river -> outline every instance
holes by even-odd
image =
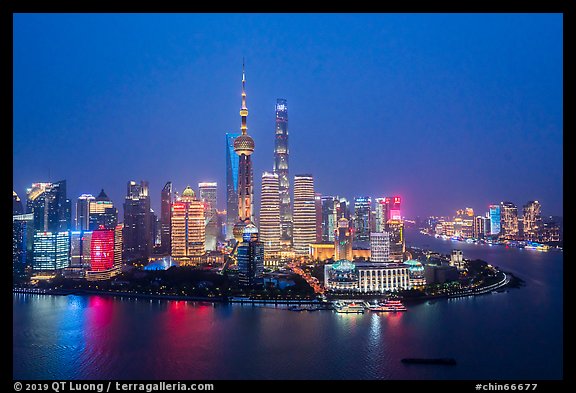
[[[13,379],[437,379],[510,380],[563,379],[563,253],[556,250],[546,252],[465,243],[431,238],[409,228],[406,232],[407,244],[449,253],[452,248],[463,249],[464,258],[480,258],[523,279],[527,286],[505,292],[475,297],[438,300],[409,306],[408,312],[395,314],[338,314],[331,311],[299,312],[263,307],[195,302],[120,298],[101,296],[60,296],[13,294]],[[400,362],[403,357],[454,357],[458,362],[457,366],[407,365]]]

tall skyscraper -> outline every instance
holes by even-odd
[[[258,230],[254,224],[248,223],[243,230],[242,241],[238,248],[238,278],[240,286],[253,287],[262,283],[264,260],[264,244],[259,239]]]
[[[13,191],[13,273],[16,275],[22,275],[25,273],[26,263],[26,251],[27,231],[29,226],[33,223],[31,214],[25,215],[22,203],[19,197],[15,191]]]
[[[478,239],[484,237],[485,229],[485,217],[479,215],[474,218],[473,231],[473,237]]]
[[[316,241],[317,243],[322,242],[323,229],[322,224],[322,195],[319,193],[315,193],[315,208],[316,220],[315,225],[316,237]]]
[[[278,174],[279,179],[280,201],[280,216],[282,231],[282,240],[290,242],[292,238],[292,215],[290,199],[289,166],[288,128],[288,108],[286,99],[278,98],[276,104],[275,146],[274,151],[274,161],[273,172]]]
[[[239,157],[234,150],[234,139],[241,135],[237,133],[226,133],[226,198],[226,231],[225,229],[226,239],[234,239],[233,230],[234,226],[238,220],[239,215],[238,210],[238,199]]]
[[[501,202],[500,206],[501,208],[501,233],[500,237],[507,240],[517,240],[519,235],[518,220],[518,211],[517,207],[514,203],[510,202]]]
[[[34,230],[47,231],[47,223],[45,217],[45,200],[46,190],[51,187],[52,183],[33,183],[31,187],[26,190],[27,199],[26,202],[26,213],[33,214],[33,226]]]
[[[95,199],[90,201],[89,208],[89,230],[96,230],[102,226],[107,229],[114,229],[118,222],[118,210],[114,207],[113,203],[102,188],[101,191]]]
[[[334,232],[337,226],[338,215],[337,214],[337,205],[339,205],[338,199],[333,196],[321,196],[322,212],[322,242],[334,242]]]
[[[171,212],[173,201],[172,182],[168,181],[164,186],[161,192],[161,210],[160,214],[161,236],[161,252],[164,254],[170,254],[171,250],[170,242],[171,240]]]
[[[34,228],[33,227],[33,214],[13,214],[13,271],[14,275],[19,276],[25,275],[27,267],[29,267],[33,243]]]
[[[370,261],[372,262],[385,263],[390,262],[390,234],[387,232],[374,232],[370,234]]]
[[[281,232],[280,204],[279,181],[279,177],[277,173],[263,172],[262,177],[261,202],[259,219],[260,221],[260,240],[264,245],[264,260],[267,265],[276,265],[279,259]]]
[[[371,198],[366,196],[367,197],[354,197],[354,240],[360,242],[369,242],[370,238]]]
[[[119,274],[121,272],[123,259],[122,260],[123,244],[123,227],[124,227],[123,223],[119,223],[121,224],[117,224],[114,230],[114,267]]]
[[[89,220],[90,216],[90,203],[95,200],[94,196],[90,194],[82,194],[78,199],[76,203],[75,222],[75,228],[77,231],[88,230],[90,222]]]
[[[391,220],[401,221],[402,220],[401,213],[401,197],[397,196],[395,196],[390,198],[389,207],[389,215],[388,219]]]
[[[387,226],[387,230],[390,235],[390,259],[395,262],[399,263],[403,261],[405,249],[404,224],[402,220],[389,220]]]
[[[253,171],[251,159],[251,155],[254,151],[255,145],[254,140],[247,133],[247,120],[248,112],[246,104],[245,75],[244,65],[243,63],[242,78],[242,97],[240,114],[241,118],[241,135],[234,139],[234,151],[239,156],[238,185],[238,219],[233,231],[237,242],[242,239],[243,230],[246,225],[254,221],[253,214]]]
[[[147,259],[150,257],[153,245],[152,230],[152,217],[150,213],[150,200],[148,192],[148,184],[145,180],[138,184],[134,181],[129,181],[127,185],[127,193],[124,203],[124,222],[123,235],[124,259],[128,261],[139,259]]]
[[[172,236],[171,241],[172,253],[172,257],[184,264],[191,263],[191,258],[202,256],[205,252],[205,229],[204,204],[196,198],[193,190],[188,186],[183,192],[181,196],[174,201],[172,209],[172,216],[171,220],[172,226],[171,232]]]
[[[36,183],[32,184],[32,188],[27,189],[27,213],[34,213],[34,230],[56,232],[69,230],[71,226],[71,205],[70,200],[66,198],[66,180],[53,183]]]
[[[150,212],[150,218],[151,226],[150,226],[152,246],[154,248],[160,245],[160,222],[158,217],[155,213],[153,209],[151,207]],[[156,250],[158,250],[157,247]]]
[[[501,231],[501,215],[500,206],[498,205],[489,205],[490,228],[490,235],[492,236],[496,236],[500,235]]]
[[[385,230],[389,215],[389,206],[391,198],[387,197],[383,198],[375,198],[375,217],[376,221],[375,226],[375,232],[384,232]]]
[[[219,235],[219,231],[217,213],[217,182],[202,182],[198,184],[200,201],[204,203],[205,224],[206,240],[205,246],[207,251],[212,250],[216,250],[217,240]]]
[[[316,216],[315,199],[314,184],[312,175],[305,174],[294,176],[294,198],[293,231],[293,248],[296,256],[305,256],[309,255],[309,245],[316,242]]]
[[[338,220],[338,224],[335,233],[334,237],[335,253],[335,262],[343,259],[351,261],[353,260],[352,241],[352,234],[351,229],[349,226],[349,220],[343,217]]]
[[[31,188],[27,189],[27,213],[31,214],[30,219],[30,229],[27,224],[26,255],[31,257],[31,267],[36,272],[48,272],[53,273],[68,266],[69,260],[69,231],[71,227],[71,205],[70,200],[66,198],[66,180],[53,183],[34,183]]]
[[[523,231],[524,239],[530,241],[538,241],[540,236],[540,232],[542,228],[541,205],[538,201],[528,201],[523,207]]]
[[[66,196],[66,180],[62,180],[51,184],[50,188],[46,190],[45,200],[47,212],[47,231],[67,231],[71,229],[71,201]]]

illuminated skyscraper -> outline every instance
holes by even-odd
[[[48,210],[47,216],[48,224],[48,231],[69,231],[71,228],[71,201],[66,196],[66,180],[62,180],[51,184],[53,185],[46,192],[46,206]]]
[[[153,245],[152,228],[152,218],[150,206],[150,200],[148,192],[148,182],[142,180],[139,185],[133,181],[129,181],[127,187],[127,193],[124,204],[124,224],[123,235],[124,259],[128,261],[139,259],[147,259],[150,257]]]
[[[290,199],[289,166],[288,128],[288,111],[286,99],[278,98],[276,104],[275,148],[274,149],[274,161],[273,172],[277,174],[279,178],[280,206],[280,216],[282,231],[282,240],[287,241],[291,241],[292,237],[292,215]]]
[[[321,196],[322,212],[322,242],[334,242],[334,232],[337,226],[338,215],[337,214],[337,208],[339,204],[338,199],[332,196]]]
[[[114,232],[114,267],[120,274],[122,266],[123,234],[123,226],[125,226],[121,223],[115,227]]]
[[[498,205],[490,205],[489,207],[490,225],[490,235],[494,236],[498,236],[501,232],[501,215],[500,206]]]
[[[102,226],[107,229],[113,229],[116,227],[118,220],[118,210],[114,207],[113,203],[102,188],[101,191],[97,197],[89,203],[89,230],[96,230]]]
[[[473,237],[478,239],[484,237],[485,229],[485,217],[479,215],[474,218],[473,231]]]
[[[399,196],[395,196],[390,198],[389,207],[389,213],[388,220],[402,221],[401,212],[401,199]]]
[[[372,262],[385,263],[390,262],[390,234],[387,232],[374,232],[370,234],[370,261]]]
[[[205,224],[206,238],[206,251],[212,250],[216,250],[216,245],[219,232],[219,229],[217,221],[217,182],[202,182],[198,184],[199,190],[199,200],[204,203]]]
[[[530,241],[538,241],[540,236],[540,232],[542,227],[541,204],[537,201],[528,201],[523,207],[523,229],[524,239]]]
[[[316,235],[316,242],[322,242],[322,207],[322,195],[319,193],[315,193],[315,207],[316,221],[315,225]]]
[[[314,184],[312,175],[296,175],[294,178],[294,198],[293,231],[293,248],[296,256],[307,256],[309,253],[309,245],[316,242],[316,214],[315,199]]]
[[[241,135],[234,139],[234,151],[239,156],[238,185],[238,220],[234,227],[234,236],[238,242],[241,240],[244,227],[249,223],[254,221],[253,216],[253,170],[251,160],[251,155],[254,151],[255,145],[254,140],[247,133],[247,120],[248,112],[246,104],[245,80],[245,72],[243,63],[242,78],[242,97],[240,114],[241,116]]]
[[[204,203],[196,199],[194,191],[188,186],[183,192],[181,196],[173,203],[171,223],[172,225],[171,237],[172,257],[180,261],[184,264],[190,263],[191,258],[203,255],[205,252],[205,230]]]
[[[354,197],[354,240],[360,242],[368,242],[370,239],[371,197]]]
[[[34,230],[33,225],[33,214],[13,214],[13,273],[17,276],[24,275],[26,270],[29,265],[31,260],[31,256],[30,254],[32,250]]]
[[[34,245],[32,269],[37,273],[44,274],[52,274],[67,267],[69,263],[70,235],[70,231],[54,232],[49,232],[37,231],[34,235]]]
[[[514,203],[510,202],[500,202],[501,214],[501,232],[500,237],[507,240],[517,240],[519,232],[518,223],[518,211],[517,207]]]
[[[62,180],[54,183],[36,183],[32,184],[32,188],[27,189],[27,213],[34,213],[34,226],[35,230],[53,232],[66,231],[71,228],[71,205],[70,200],[66,198],[66,181]]]
[[[90,264],[90,270],[100,272],[112,269],[114,266],[114,244],[115,230],[106,229],[102,227],[92,232],[91,241]]]
[[[384,232],[386,228],[386,224],[388,220],[389,212],[389,208],[390,198],[389,197],[385,198],[376,198],[375,203],[376,201],[375,208],[375,221],[376,219],[375,228],[375,232]]]
[[[168,181],[163,188],[161,192],[161,204],[160,221],[161,229],[160,227],[161,235],[161,252],[164,254],[170,254],[171,250],[170,244],[171,232],[171,212],[173,200],[172,186],[172,182]]]
[[[260,285],[262,283],[264,260],[264,245],[259,239],[258,230],[254,224],[248,223],[243,230],[242,241],[239,246],[237,255],[238,261],[238,276],[239,284],[246,287],[252,287]]]
[[[338,220],[338,225],[335,231],[334,239],[335,251],[335,255],[334,260],[337,261],[344,259],[349,261],[353,261],[352,240],[352,234],[348,219],[343,217]]]
[[[264,245],[264,260],[267,265],[275,265],[279,258],[281,231],[280,206],[279,175],[275,173],[263,172],[262,179],[261,202],[259,219],[260,221],[260,240]]]
[[[402,220],[395,220],[393,219],[388,221],[387,230],[390,235],[390,257],[391,261],[399,263],[403,262],[405,249],[404,224]]]
[[[15,191],[13,191],[13,271],[15,275],[23,275],[26,267],[26,247],[28,227],[33,224],[33,216],[30,214],[24,215],[23,205],[19,197]]]
[[[227,198],[226,203],[226,239],[233,239],[233,229],[239,217],[238,210],[238,197],[239,157],[234,150],[234,139],[240,135],[236,133],[226,133],[226,194]]]
[[[79,231],[84,230],[88,230],[90,222],[90,206],[91,202],[95,200],[94,196],[90,194],[82,194],[78,199],[76,203],[75,225],[75,229]]]

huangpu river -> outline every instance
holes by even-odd
[[[447,253],[453,248],[462,249],[465,258],[480,258],[525,280],[525,287],[476,297],[437,300],[408,305],[408,312],[393,314],[339,314],[331,311],[297,312],[266,307],[196,302],[121,298],[102,296],[61,296],[13,294],[13,379],[423,379],[526,380],[563,378],[563,252],[555,250],[545,252],[497,246],[479,245],[431,238],[409,228],[406,232],[407,244]],[[405,357],[454,357],[457,361],[457,366],[419,365],[402,364],[400,360]]]

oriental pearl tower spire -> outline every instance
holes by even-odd
[[[239,157],[238,178],[238,221],[235,225],[233,230],[234,236],[237,241],[241,241],[244,228],[249,224],[253,222],[253,172],[251,160],[251,154],[253,153],[255,145],[252,137],[247,134],[247,120],[248,112],[246,104],[245,77],[244,61],[243,60],[242,75],[242,97],[240,113],[241,119],[241,135],[234,139],[234,150]]]

